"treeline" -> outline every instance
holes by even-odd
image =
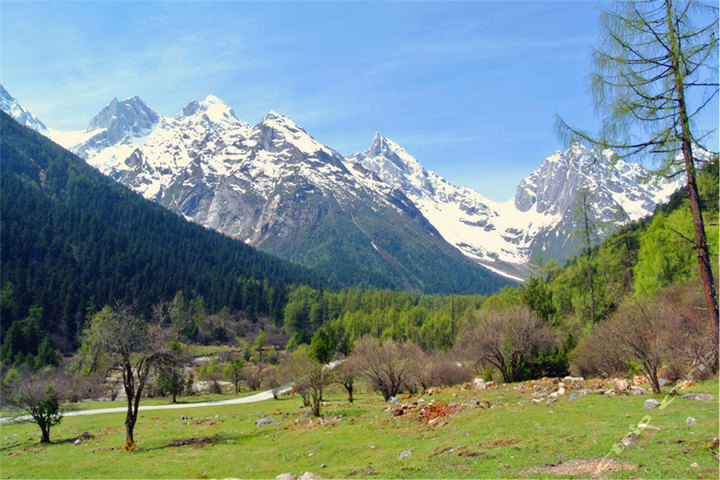
[[[333,329],[341,343],[349,345],[364,335],[369,335],[379,338],[391,338],[397,341],[411,340],[425,349],[441,349],[446,350],[452,346],[460,324],[468,321],[471,313],[479,308],[487,297],[480,295],[430,295],[399,291],[349,289],[338,292],[314,289],[301,285],[290,292],[284,315],[284,326],[287,334],[292,335],[293,343],[308,343],[316,330],[325,324]]]
[[[346,355],[358,339],[366,335],[398,342],[411,342],[426,351],[450,351],[454,357],[472,362],[478,368],[488,368],[505,381],[514,381],[546,375],[566,375],[572,366],[579,372],[600,374],[588,366],[587,352],[610,350],[595,343],[596,324],[619,323],[618,318],[628,319],[628,312],[656,310],[666,316],[647,328],[671,330],[671,311],[678,318],[685,318],[685,327],[697,333],[701,322],[688,313],[703,308],[701,303],[690,305],[690,292],[701,292],[701,287],[693,283],[697,278],[696,258],[692,242],[692,218],[685,189],[674,194],[668,203],[657,208],[653,216],[620,228],[601,243],[589,245],[562,266],[554,262],[542,266],[523,286],[505,288],[491,297],[472,296],[423,295],[404,292],[357,290],[337,292],[299,287],[290,292],[284,316],[284,331],[293,336],[290,344],[309,343],[315,332],[322,331],[331,335],[338,351]],[[716,161],[705,166],[697,177],[708,225],[716,225],[718,217],[718,165]],[[638,368],[642,361],[615,348],[615,367]],[[684,362],[693,355],[681,345],[690,345],[689,351],[707,351],[707,346],[697,347],[699,333],[684,344],[676,337],[676,349],[683,350]],[[718,228],[707,228],[708,244],[718,245]],[[644,301],[644,310],[635,305]],[[667,298],[679,299],[667,304]],[[683,290],[685,295],[671,294]],[[656,301],[655,296],[668,297]]]
[[[245,311],[250,318],[258,316],[282,317],[288,286],[295,282],[318,286],[323,283],[315,275],[304,269],[262,253],[237,241],[183,220],[172,213],[144,199],[98,172],[80,159],[2,113],[1,195],[0,255],[2,272],[0,295],[3,338],[14,326],[13,338],[19,339],[17,349],[4,349],[3,362],[17,355],[38,354],[39,341],[51,334],[56,344],[67,350],[75,349],[77,336],[90,314],[118,301],[134,305],[138,312],[148,312],[153,304],[171,299],[180,290],[189,298],[202,297],[206,310],[216,312],[224,307]]]

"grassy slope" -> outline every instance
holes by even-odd
[[[664,409],[642,410],[648,395],[611,397],[590,394],[568,403],[566,396],[550,406],[538,405],[530,401],[530,394],[511,385],[473,395],[470,391],[448,389],[426,401],[464,403],[474,398],[490,400],[496,409],[468,408],[431,427],[412,416],[392,417],[377,395],[361,395],[353,406],[346,403],[341,391],[329,392],[325,412],[329,417],[345,415],[339,422],[300,428],[289,427],[301,413],[298,399],[284,399],[257,404],[148,412],[140,415],[135,438],[145,450],[131,455],[121,452],[124,414],[112,414],[66,418],[52,431],[53,445],[40,446],[35,424],[8,424],[0,426],[0,459],[3,477],[11,478],[271,478],[281,473],[312,471],[325,477],[372,476],[383,478],[407,478],[538,477],[546,474],[527,468],[581,457],[602,459],[627,432],[647,414],[660,431],[642,431],[640,443],[611,456],[612,460],[640,465],[639,471],[620,471],[608,475],[614,478],[647,477],[713,477],[719,466],[705,446],[718,434],[718,401],[704,402],[676,399]],[[177,439],[212,437],[203,447],[170,445]],[[717,378],[685,390],[709,392],[717,398],[718,384]],[[281,424],[256,427],[254,421],[277,410],[284,414],[275,416]],[[85,430],[95,437],[77,447],[70,442]],[[417,446],[410,458],[398,461],[401,451]],[[699,424],[689,427],[684,422],[689,415],[697,419]],[[456,448],[455,452],[434,453],[446,447]],[[181,421],[181,414],[194,418]]]

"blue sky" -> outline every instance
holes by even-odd
[[[553,132],[554,114],[560,114],[571,124],[590,129],[597,127],[586,80],[590,67],[589,50],[599,36],[598,1],[345,2],[4,2],[0,3],[1,41],[0,82],[23,104],[50,127],[63,130],[85,129],[90,119],[112,99],[137,95],[160,114],[174,117],[186,103],[214,93],[232,107],[238,117],[254,125],[271,109],[289,116],[318,140],[346,154],[367,149],[376,131],[397,142],[424,165],[455,184],[470,186],[491,199],[502,201],[513,197],[516,185],[562,145]]]

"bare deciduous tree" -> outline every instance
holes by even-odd
[[[491,365],[500,371],[504,381],[509,382],[521,380],[526,362],[536,353],[550,350],[558,345],[558,339],[548,327],[526,308],[516,308],[497,312],[483,312],[477,320],[460,332],[455,346],[459,355],[479,366]]]
[[[368,379],[375,390],[382,394],[385,401],[396,395],[405,388],[411,379],[412,369],[416,364],[414,360],[419,347],[413,343],[407,342],[399,344],[389,338],[382,341],[369,336],[364,336],[354,344],[352,357],[356,363],[358,371]]]
[[[49,375],[37,374],[31,375],[26,373],[18,377],[9,388],[9,394],[6,400],[11,405],[16,407],[31,418],[41,428],[41,443],[49,443],[51,427],[60,423],[63,417],[63,410],[60,404],[60,396],[55,387],[53,380]]]
[[[320,416],[320,410],[324,388],[332,382],[332,371],[320,362],[310,357],[307,352],[298,352],[285,358],[281,367],[285,373],[287,378],[291,379],[297,390],[306,392],[309,398],[313,416]]]

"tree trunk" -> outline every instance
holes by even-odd
[[[43,443],[50,443],[50,431],[49,427],[43,424],[40,425],[41,431],[42,433],[40,442]]]
[[[122,451],[137,451],[140,449],[137,445],[134,440],[134,428],[137,418],[137,410],[133,411],[133,403],[134,398],[128,394],[127,402],[128,400],[128,410],[126,416],[125,422],[126,436],[126,441]]]

